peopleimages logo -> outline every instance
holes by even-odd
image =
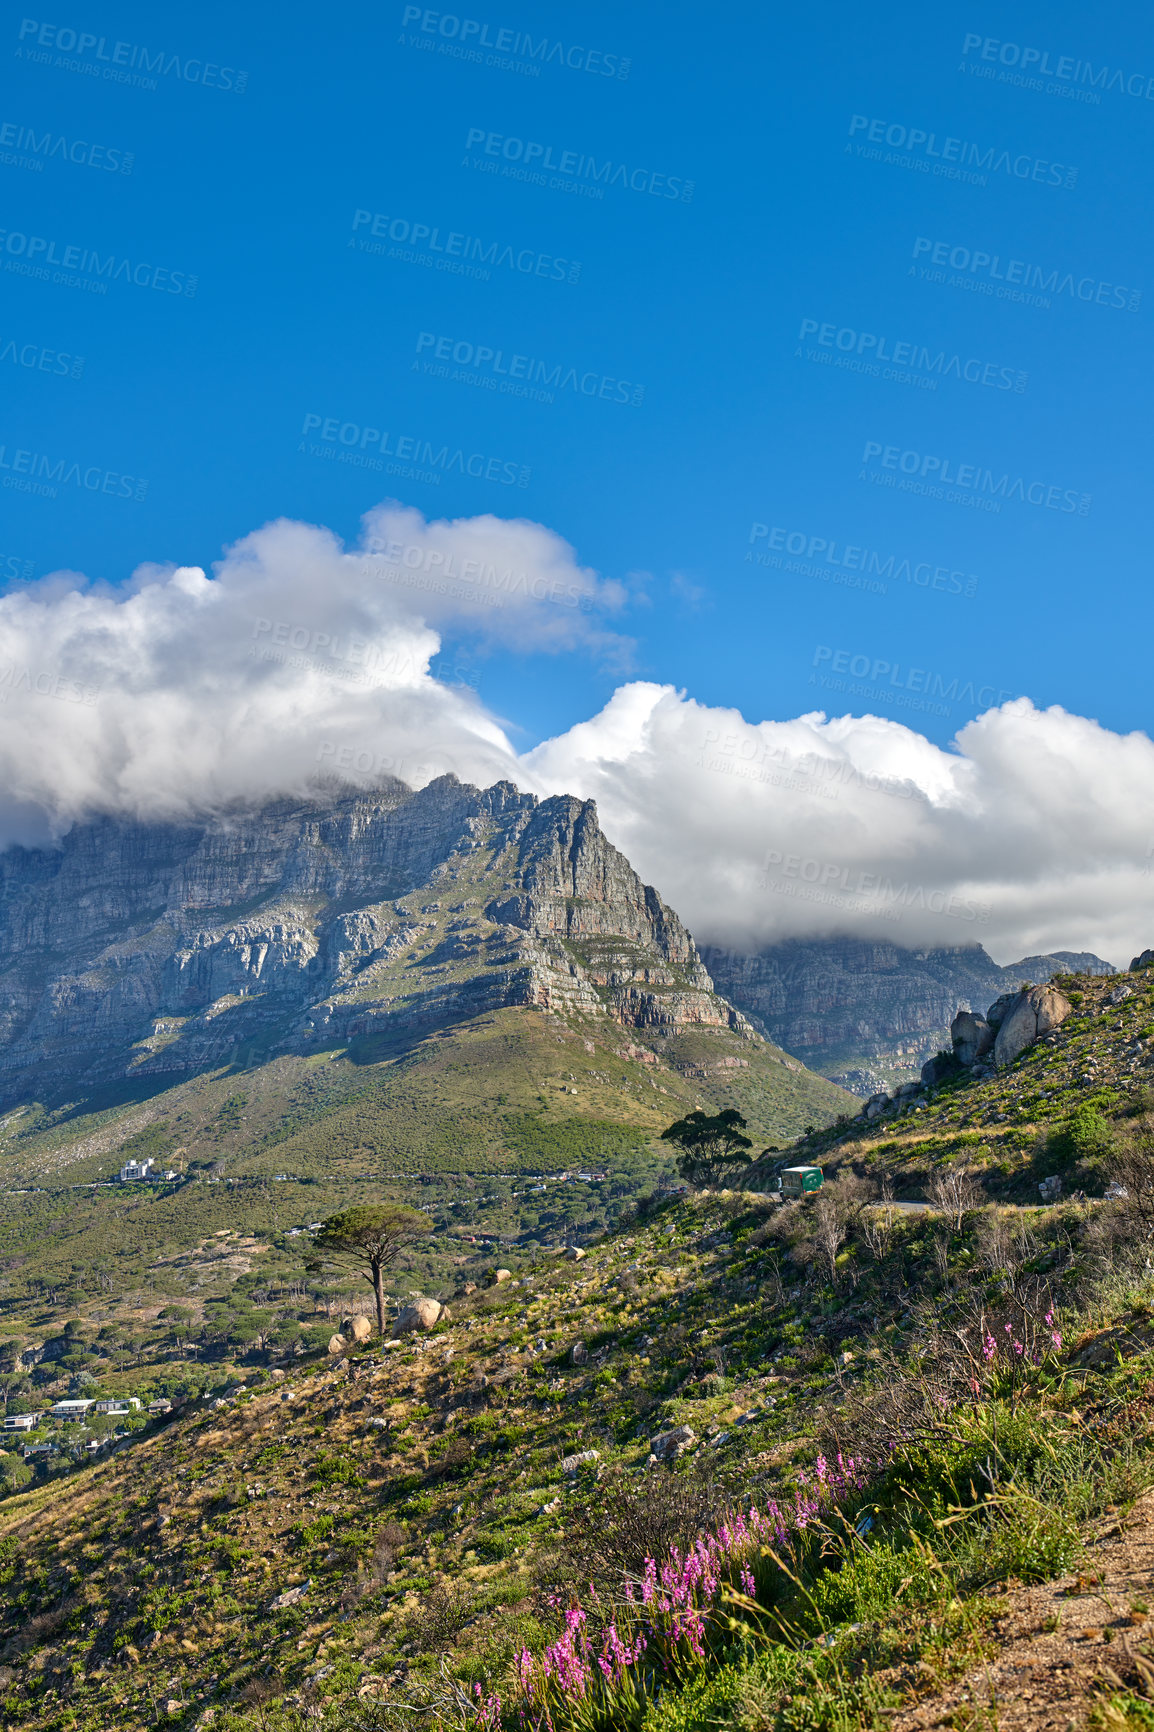
[[[37,64],[51,64],[66,70],[77,70],[115,82],[157,89],[155,78],[146,75],[154,74],[209,88],[244,93],[249,73],[200,59],[183,59],[178,54],[120,40],[112,42],[104,36],[24,18],[19,26],[17,42],[28,45],[15,51],[17,56]],[[76,54],[77,61],[60,58]],[[98,64],[86,64],[88,55]],[[57,50],[55,59],[49,50]]]
[[[402,28],[414,23],[420,33],[432,39],[418,45],[443,52],[455,52],[457,57],[500,66],[502,62],[492,56],[510,56],[517,61],[530,63],[523,68],[538,77],[541,65],[558,65],[572,70],[624,81],[628,77],[632,61],[617,55],[543,37],[536,40],[527,33],[512,28],[494,27],[494,35],[490,38],[490,25],[486,22],[440,13],[415,5],[406,5],[403,11]],[[480,53],[482,49],[490,51],[488,58]]]
[[[100,254],[86,247],[61,244],[61,254],[57,255],[57,240],[0,229],[0,250],[6,255],[4,268],[50,281],[54,280],[51,266],[64,273],[77,273],[95,286],[98,292],[106,292],[106,282],[119,281],[143,288],[194,299],[199,277],[110,253]]]
[[[932,670],[911,666],[903,671],[900,664],[861,653],[818,644],[815,648],[812,665],[815,669],[828,667],[831,673],[850,676],[856,680],[869,680],[878,691],[910,692],[951,703],[968,703],[980,709],[994,707],[1014,697],[1015,693],[986,684],[975,689],[973,682],[956,676],[947,681],[945,676]],[[816,676],[811,675],[811,683],[815,683]]]
[[[1033,506],[1086,517],[1091,509],[1092,495],[1059,485],[1031,480],[1005,472],[997,477],[992,469],[973,463],[957,463],[953,458],[927,454],[867,439],[861,461],[868,466],[878,461],[882,472],[888,471],[929,485],[911,490],[933,493],[950,486],[988,499],[990,508],[997,509],[1001,500],[1015,500]],[[866,469],[862,478],[875,479]]]
[[[883,377],[881,364],[887,363],[899,373],[906,369],[940,378],[951,378],[1002,391],[1025,392],[1029,375],[1021,370],[943,350],[934,353],[928,345],[906,340],[895,340],[887,336],[803,317],[798,335],[799,343],[813,337],[818,345],[863,360],[874,375]]]
[[[19,343],[14,339],[0,339],[0,362],[8,361],[27,370],[46,372],[52,375],[77,379],[82,377],[86,358],[54,350],[37,343]]]
[[[818,561],[821,565],[885,580],[876,585],[882,594],[888,593],[884,583],[904,581],[917,587],[970,598],[977,594],[978,576],[923,560],[914,560],[891,553],[884,556],[868,547],[838,541],[834,538],[808,534],[754,521],[748,534],[751,548],[764,541],[766,551],[774,553],[784,552],[797,560]],[[780,560],[764,560],[756,555],[747,553],[747,562],[756,556],[759,562],[781,566]]]
[[[90,465],[86,466],[63,458],[54,460],[42,453],[0,444],[0,469],[3,487],[50,498],[57,498],[57,485],[74,485],[81,490],[140,501],[146,497],[149,481]]]
[[[845,865],[770,849],[766,856],[767,881],[762,888],[780,888],[767,880],[772,869],[784,879],[804,882],[834,896],[866,897],[879,903],[887,910],[887,918],[900,918],[899,910],[922,909],[968,921],[983,923],[989,918],[990,905],[959,897],[954,893],[906,881],[895,887],[890,878]]]
[[[439,593],[459,595],[462,599],[476,599],[487,605],[503,607],[507,599],[514,597],[530,598],[572,608],[582,608],[589,598],[572,583],[566,584],[527,572],[498,567],[477,559],[458,560],[454,554],[425,546],[373,538],[366,544],[366,552],[379,558],[386,569],[376,573],[380,578]],[[471,587],[463,592],[455,587],[463,584]]]
[[[372,426],[306,412],[301,430],[302,444],[297,448],[301,454],[328,456],[358,468],[395,473],[385,460],[425,467],[420,473],[439,484],[441,475],[456,470],[459,474],[508,486],[527,487],[532,469],[516,462],[464,451],[411,435],[401,435]],[[302,439],[315,430],[323,445],[306,447]]]
[[[42,167],[36,158],[64,161],[106,172],[129,175],[133,172],[134,154],[120,149],[79,139],[70,140],[62,135],[47,131],[38,133],[35,128],[14,122],[2,122],[0,126],[0,147],[30,154],[30,166]]]
[[[495,241],[487,242],[459,231],[446,231],[443,238],[440,227],[359,209],[354,212],[352,227],[355,237],[347,243],[359,250],[427,265],[456,274],[464,274],[486,281],[490,279],[489,266],[508,268],[518,274],[575,284],[580,280],[582,264],[527,248],[518,248]],[[372,240],[357,232],[367,226]],[[393,245],[376,244],[387,240]]]
[[[971,141],[897,123],[856,114],[850,120],[849,137],[859,141],[844,148],[848,151],[877,160],[887,160],[879,150],[868,150],[857,136],[862,133],[869,144],[905,152],[905,160],[895,159],[898,166],[909,166],[982,185],[988,184],[985,175],[1003,173],[1012,178],[1069,189],[1076,185],[1079,169],[1021,152],[1015,152],[993,145],[979,145]]]
[[[552,391],[571,390],[574,394],[638,407],[644,399],[645,387],[595,372],[546,362],[534,357],[423,331],[417,337],[416,355],[429,354],[434,361],[447,364],[435,367],[425,361],[423,370],[468,383],[480,383],[498,392],[553,402]]]
[[[526,170],[536,169],[580,182],[586,181],[602,187],[617,186],[640,193],[682,202],[692,202],[695,183],[640,167],[630,168],[609,158],[601,160],[582,152],[502,134],[475,127],[468,130],[465,146],[466,153],[478,146],[480,158],[499,159],[508,164],[521,164]]]
[[[1138,99],[1154,100],[1154,77],[1145,73],[1131,72],[1104,63],[1095,68],[1092,62],[1075,57],[1055,55],[1051,66],[1051,50],[1013,43],[969,32],[964,38],[962,53],[963,62],[976,57],[965,70],[971,70],[980,62],[992,63],[1007,68],[1020,68],[1022,72],[1058,79],[1075,86],[1088,86],[1101,91],[1111,91]]]
[[[995,294],[993,284],[1004,285],[996,290],[999,298],[1032,299],[1039,295],[1067,295],[1073,300],[1137,313],[1143,292],[1057,267],[1046,267],[1010,257],[1003,260],[1000,254],[924,237],[916,237],[912,254],[913,260],[924,259],[944,273],[945,268],[975,277],[986,286],[985,292]],[[908,274],[913,275],[915,267],[911,266]]]

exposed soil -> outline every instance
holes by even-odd
[[[1154,1692],[1154,1490],[1140,1499],[1126,1516],[1108,1522],[1089,1543],[1078,1574],[1035,1587],[1011,1589],[1004,1614],[996,1619],[992,1633],[998,1647],[988,1660],[970,1668],[951,1686],[922,1697],[893,1716],[892,1732],[924,1732],[941,1725],[997,1727],[997,1732],[1070,1732],[1084,1724],[1096,1703],[1125,1686],[1143,1696]],[[918,1683],[909,1673],[885,1680],[907,1691]]]

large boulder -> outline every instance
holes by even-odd
[[[1063,994],[1051,986],[1033,986],[1022,989],[1000,1022],[994,1046],[994,1062],[1000,1070],[1011,1064],[1041,1037],[1060,1025],[1072,1012],[1073,1006]]]
[[[888,1093],[880,1092],[870,1097],[862,1110],[862,1115],[868,1120],[872,1120],[880,1116],[893,1104]]]
[[[966,1010],[960,1010],[951,1024],[950,1033],[954,1054],[958,1062],[968,1067],[972,1066],[988,1053],[994,1044],[995,1032],[989,1020]]]
[[[342,1324],[342,1333],[352,1342],[360,1344],[368,1340],[372,1332],[372,1326],[369,1319],[361,1313]]]
[[[347,1341],[341,1333],[335,1333],[330,1338],[327,1347],[327,1353],[334,1356],[344,1354],[347,1347]]]
[[[1029,986],[1000,995],[988,1009],[985,1018],[990,1027],[996,1031],[1000,1026],[1010,1008],[1020,996],[1022,990],[1030,990]]]
[[[422,1297],[402,1309],[393,1326],[393,1335],[398,1336],[418,1331],[429,1331],[448,1316],[447,1308],[435,1300]]]

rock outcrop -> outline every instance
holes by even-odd
[[[717,992],[684,925],[601,833],[594,804],[563,795],[540,801],[504,782],[482,791],[446,775],[417,793],[394,781],[370,793],[342,791],[227,813],[198,823],[150,824],[100,819],[73,827],[57,849],[8,849],[0,858],[0,1104],[134,1078],[215,1068],[245,1054],[307,1053],[366,1037],[403,1040],[493,1010],[519,1005],[606,1018],[644,1040],[689,1029],[721,1030],[756,1042],[748,1022]]]
[[[1048,986],[1034,986],[1022,991],[1008,1008],[999,1026],[994,1046],[994,1063],[999,1070],[1005,1068],[1040,1038],[1060,1025],[1073,1011],[1072,1003],[1055,988]]]
[[[972,1066],[987,1054],[994,1045],[995,1032],[989,1020],[964,1010],[958,1012],[951,1025],[950,1032],[953,1051],[960,1064]]]

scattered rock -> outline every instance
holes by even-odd
[[[1106,996],[1104,1003],[1111,1006],[1115,1006],[1123,1002],[1134,994],[1133,987],[1123,984]]]
[[[901,1085],[894,1091],[892,1098],[892,1104],[899,1107],[903,1107],[909,1104],[924,1092],[924,1085],[920,1081],[911,1081]]]
[[[1056,1174],[1044,1178],[1038,1185],[1038,1190],[1043,1202],[1049,1203],[1057,1201],[1061,1195],[1062,1189],[1062,1178]]]
[[[420,1330],[428,1331],[434,1328],[437,1323],[448,1316],[448,1309],[435,1300],[422,1297],[402,1309],[393,1326],[394,1337]]]
[[[339,1333],[335,1333],[329,1340],[327,1348],[327,1352],[331,1355],[339,1355],[345,1353],[347,1346],[347,1342],[344,1336]]]
[[[477,1284],[474,1282],[466,1282],[463,1287],[463,1291],[466,1296],[471,1294],[477,1290]]]
[[[564,1458],[560,1464],[562,1473],[568,1476],[575,1475],[584,1465],[596,1463],[599,1459],[599,1453],[595,1448],[570,1455]]]
[[[994,1058],[997,1069],[1004,1069],[1045,1034],[1057,1027],[1073,1012],[1073,1006],[1063,994],[1051,986],[1033,986],[1025,988],[1017,995],[1000,1022],[994,1048]]]
[[[892,1105],[890,1094],[882,1092],[869,1097],[862,1111],[862,1115],[868,1120],[876,1119]]]
[[[690,1425],[682,1425],[664,1433],[650,1437],[650,1448],[654,1457],[663,1461],[675,1460],[689,1447],[698,1440]]]
[[[950,1029],[953,1051],[957,1061],[968,1067],[972,1066],[988,1053],[994,1044],[995,1031],[989,1020],[978,1016],[972,1012],[963,1010],[955,1016]]]
[[[299,1585],[284,1591],[271,1601],[269,1609],[274,1610],[283,1609],[299,1603],[305,1596],[312,1583],[309,1579]]]

